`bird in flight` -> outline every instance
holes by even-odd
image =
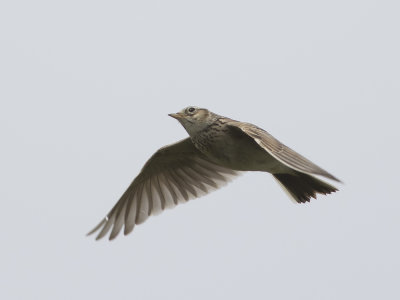
[[[178,112],[169,115],[179,121],[190,136],[178,142],[161,148],[147,161],[140,172],[107,215],[88,235],[100,231],[95,239],[101,239],[111,230],[109,239],[113,240],[119,233],[124,226],[124,235],[130,234],[135,226],[144,222],[149,216],[158,214],[165,209],[174,207],[191,199],[199,197],[223,186],[244,171],[262,171],[271,173],[293,200],[298,203],[308,202],[318,194],[329,194],[339,190],[335,187],[312,176],[319,175],[340,182],[340,180],[283,144],[276,139],[266,131],[252,124],[237,121],[216,114],[206,109],[190,106]]]

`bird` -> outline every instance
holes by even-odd
[[[338,191],[337,188],[315,177],[320,176],[342,183],[339,179],[288,147],[261,128],[249,123],[237,121],[214,113],[207,109],[194,106],[189,106],[176,113],[169,114],[170,117],[177,119],[190,136],[173,144],[162,147],[156,151],[144,165],[140,172],[106,216],[88,235],[98,232],[96,241],[107,235],[110,230],[109,240],[115,239],[122,229],[125,235],[131,233],[135,226],[143,223],[149,216],[158,214],[167,209],[204,195],[225,185],[236,177],[247,171],[259,171],[271,173],[293,201],[297,203],[309,202],[311,198],[316,199],[317,194],[325,195]]]

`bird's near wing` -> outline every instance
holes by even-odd
[[[276,159],[285,165],[293,169],[302,173],[325,176],[324,177],[340,182],[341,181],[328,172],[324,170],[312,162],[280,142],[267,132],[253,124],[233,121],[227,123],[228,126],[234,130],[240,129],[241,131],[252,138],[265,150]]]
[[[208,159],[197,150],[189,138],[188,138],[174,144],[159,149],[146,163],[139,174],[107,215],[88,235],[100,230],[96,238],[97,239],[104,237],[111,228],[110,240],[115,238],[124,225],[124,235],[129,234],[133,229],[136,224],[141,224],[151,215],[156,215],[166,208],[170,208],[194,198],[201,196],[224,185],[239,173],[214,164],[207,160]]]

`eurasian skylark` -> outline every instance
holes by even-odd
[[[112,227],[109,239],[115,239],[124,225],[124,235],[129,234],[134,228],[135,224],[141,224],[151,215],[157,215],[166,208],[170,208],[194,198],[201,196],[224,185],[242,171],[263,171],[271,173],[288,193],[293,200],[299,203],[309,202],[311,198],[316,198],[316,194],[328,194],[338,191],[335,187],[312,176],[319,175],[340,182],[337,178],[281,143],[266,131],[252,124],[237,121],[215,114],[204,108],[188,107],[177,113],[168,115],[179,121],[188,133],[190,137],[173,144],[161,148],[147,161],[139,174],[107,215],[89,234],[101,230],[95,239],[103,238]]]

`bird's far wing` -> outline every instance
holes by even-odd
[[[231,121],[226,124],[234,130],[240,129],[244,133],[252,138],[265,150],[271,155],[279,161],[289,167],[300,172],[308,174],[320,175],[325,177],[336,181],[341,182],[341,181],[309,160],[283,144],[276,139],[266,131],[252,124],[235,121]]]
[[[194,198],[199,197],[223,186],[239,173],[214,164],[207,160],[195,147],[189,138],[188,138],[174,144],[166,146],[158,150],[146,163],[139,174],[107,215],[89,234],[100,231],[96,238],[99,239],[103,237],[112,229],[109,237],[110,241],[115,238],[124,225],[124,235],[129,234],[133,229],[136,224],[141,224],[151,215],[155,215],[161,212],[166,208],[170,208]]]

